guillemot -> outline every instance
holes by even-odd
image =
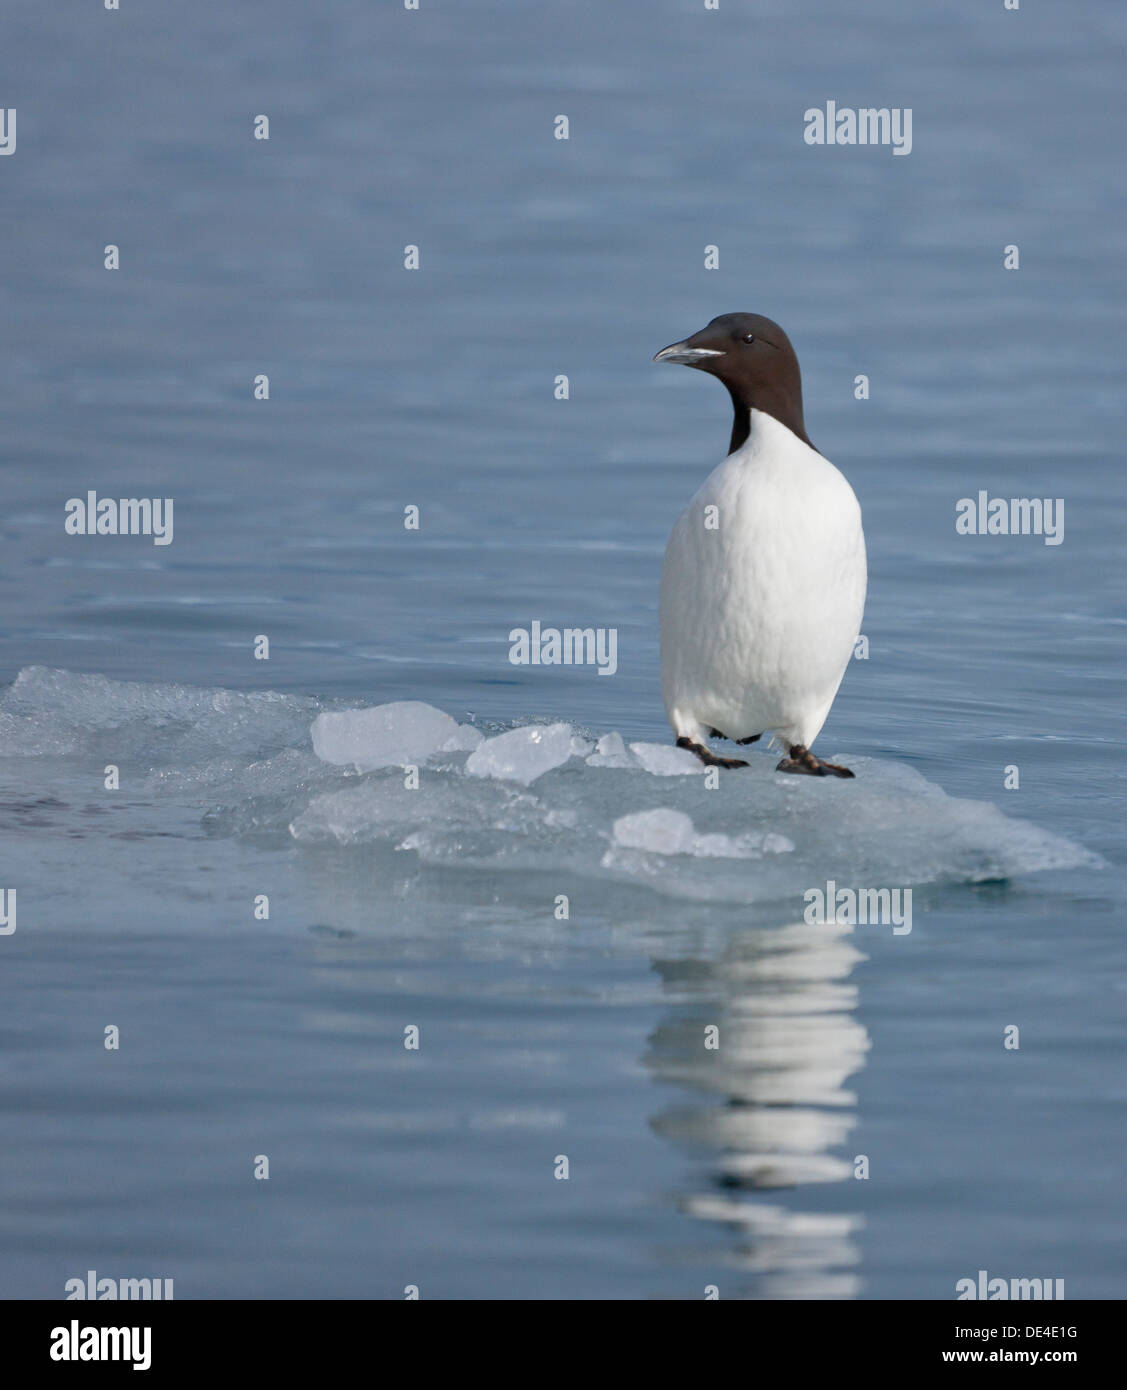
[[[706,732],[746,745],[770,732],[789,753],[777,766],[779,772],[854,777],[850,769],[822,761],[809,750],[830,710],[858,637],[866,593],[866,552],[859,504],[847,480],[811,443],[804,425],[799,363],[787,335],[771,320],[756,314],[732,313],[715,318],[700,332],[657,353],[653,361],[686,364],[716,376],[730,392],[735,416],[727,458],[709,475],[673,528],[666,550],[661,581],[660,616],[663,696],[677,745],[693,751],[708,766],[747,767],[743,760],[717,757],[706,745]]]

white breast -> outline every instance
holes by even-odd
[[[675,526],[666,549],[661,588],[660,615],[663,689],[667,712],[676,734],[705,743],[710,726],[734,739],[771,731],[786,745],[811,745],[824,722],[853,651],[862,618],[866,587],[866,557],[859,504],[848,482],[833,465],[772,417],[753,409],[749,439],[709,476]]]

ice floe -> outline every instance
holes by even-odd
[[[377,849],[418,867],[490,872],[564,870],[584,878],[630,884],[674,898],[735,903],[787,901],[797,908],[807,887],[832,879],[842,887],[885,887],[1011,879],[1045,870],[1098,867],[1101,859],[1064,837],[1006,815],[991,802],[955,798],[903,763],[850,756],[857,780],[797,778],[774,773],[776,754],[749,751],[749,766],[708,776],[692,755],[669,744],[629,742],[616,731],[589,731],[564,722],[526,722],[512,729],[483,721],[463,722],[424,702],[403,700],[352,710],[297,696],[117,682],[102,678],[28,667],[0,696],[0,760],[61,759],[96,776],[107,761],[122,766],[130,787],[180,816],[194,813],[212,835],[250,835],[315,854],[322,845]]]

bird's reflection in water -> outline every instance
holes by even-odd
[[[801,1209],[804,1185],[854,1181],[854,1155],[847,1142],[855,1123],[855,1096],[845,1085],[862,1068],[871,1042],[854,1014],[858,988],[848,979],[856,963],[866,958],[853,946],[847,926],[795,924],[772,929],[742,931],[725,943],[716,958],[655,962],[667,993],[678,998],[678,1008],[653,1033],[645,1059],[655,1078],[697,1091],[696,1101],[663,1109],[652,1122],[656,1134],[708,1156],[708,1174],[683,1199],[683,1210],[699,1221],[725,1224],[733,1235],[725,1265],[743,1274],[738,1291],[717,1278],[720,1295],[777,1298],[851,1298],[860,1293],[855,1236],[862,1222],[858,1214]],[[765,1189],[792,1189],[782,1201],[764,1197]]]

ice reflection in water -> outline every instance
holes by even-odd
[[[752,1278],[743,1295],[768,1298],[850,1298],[860,1293],[859,1254],[854,1238],[863,1221],[858,1214],[808,1210],[763,1199],[762,1190],[854,1180],[853,1152],[846,1144],[856,1121],[856,1097],[845,1083],[863,1067],[871,1040],[855,1014],[858,990],[849,977],[856,963],[866,958],[852,945],[849,926],[795,924],[774,929],[746,930],[733,937],[715,959],[657,962],[666,990],[690,1006],[669,1015],[652,1036],[645,1061],[657,1079],[688,1087],[696,1094],[690,1103],[662,1109],[652,1122],[655,1132],[676,1144],[708,1152],[708,1181],[683,1196],[683,1209],[697,1221],[727,1223],[733,1235],[727,1264]],[[718,1047],[706,1048],[706,1027],[718,1025]],[[721,1297],[732,1295],[720,1279]]]

